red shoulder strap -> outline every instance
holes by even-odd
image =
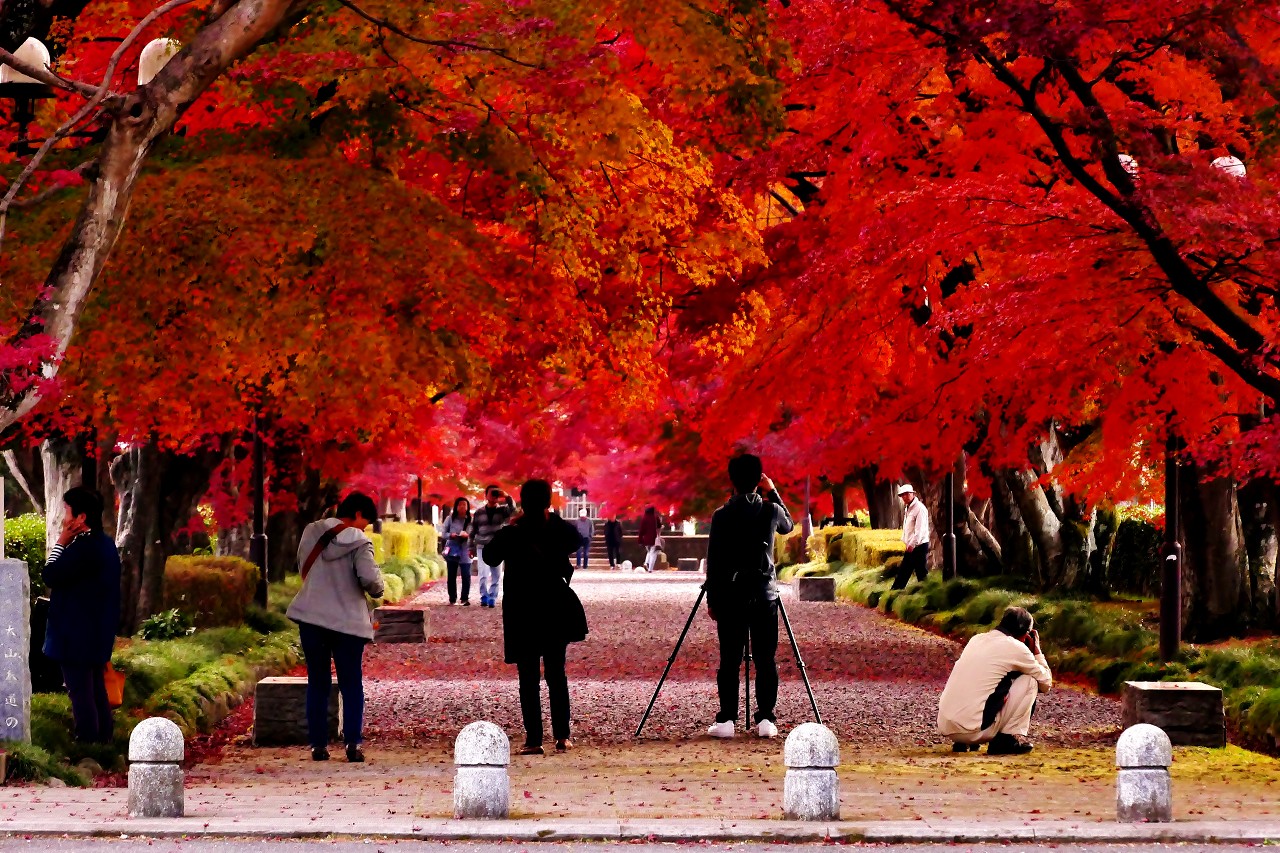
[[[344,530],[349,527],[345,523],[339,523],[322,534],[301,567],[300,572],[302,579],[305,580],[309,572],[325,548]]]

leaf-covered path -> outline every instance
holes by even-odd
[[[929,745],[941,742],[933,733],[936,700],[960,647],[954,642],[902,624],[871,610],[842,603],[799,602],[785,590],[784,599],[824,720],[845,743],[879,746]],[[424,591],[415,602],[429,610],[431,641],[425,645],[371,645],[366,657],[367,728],[371,742],[419,742],[452,736],[464,723],[485,718],[503,726],[515,740],[521,731],[514,667],[502,662],[501,611],[448,605],[442,584]],[[675,573],[583,572],[573,582],[584,603],[592,631],[587,641],[570,647],[568,667],[575,739],[584,744],[617,742],[631,738],[698,594],[700,577]],[[702,736],[716,709],[714,673],[718,657],[713,624],[703,609],[697,614],[644,732],[646,737],[681,739]],[[1045,695],[1038,710],[1035,737],[1040,742],[1063,744],[1092,743],[1115,734],[1120,717],[1116,702],[1067,688]],[[782,683],[777,711],[782,732],[813,717],[789,644],[783,631],[778,655]]]

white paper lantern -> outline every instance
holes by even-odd
[[[1122,153],[1118,155],[1118,160],[1123,170],[1131,177],[1136,177],[1138,173],[1139,169],[1137,161],[1132,156]]]
[[[1236,157],[1228,155],[1228,156],[1219,157],[1212,161],[1212,166],[1233,177],[1242,178],[1246,176],[1247,170],[1243,161]]]
[[[29,65],[48,69],[51,61],[50,52],[44,44],[35,38],[28,38],[14,53],[15,58],[24,62]],[[41,81],[33,79],[6,65],[0,68],[0,83],[12,83],[41,84]]]
[[[148,43],[141,52],[139,58],[138,82],[140,86],[146,85],[154,79],[171,58],[181,50],[181,44],[177,40],[169,38],[158,38]]]

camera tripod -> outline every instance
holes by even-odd
[[[700,588],[699,594],[656,687],[654,693],[638,726],[634,736],[639,737],[652,711],[664,683],[674,663],[687,634],[706,594],[705,582]],[[822,724],[822,719],[807,674],[806,668],[793,632],[781,597],[778,598],[778,605],[782,620],[817,723]],[[751,644],[749,632],[744,652],[746,681],[744,714],[750,715]]]

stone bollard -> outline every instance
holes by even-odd
[[[1172,789],[1169,769],[1172,759],[1172,748],[1170,739],[1163,730],[1153,725],[1143,723],[1132,726],[1123,732],[1118,740],[1116,750],[1117,774],[1117,820],[1121,822],[1167,822],[1172,820]]]
[[[507,767],[510,760],[510,742],[504,731],[494,723],[473,722],[462,729],[455,742],[455,756],[454,817],[461,819],[504,819],[509,816],[510,800],[509,781]]]
[[[839,786],[835,768],[839,761],[838,742],[831,730],[817,723],[805,723],[794,729],[787,738],[784,749],[784,761],[787,768],[784,783],[784,815],[787,819],[813,821],[839,819]]]
[[[130,764],[128,778],[128,814],[132,817],[182,817],[184,813],[184,775],[179,763],[184,759],[184,738],[178,726],[168,718],[154,717],[140,722],[130,736],[128,754]]]

